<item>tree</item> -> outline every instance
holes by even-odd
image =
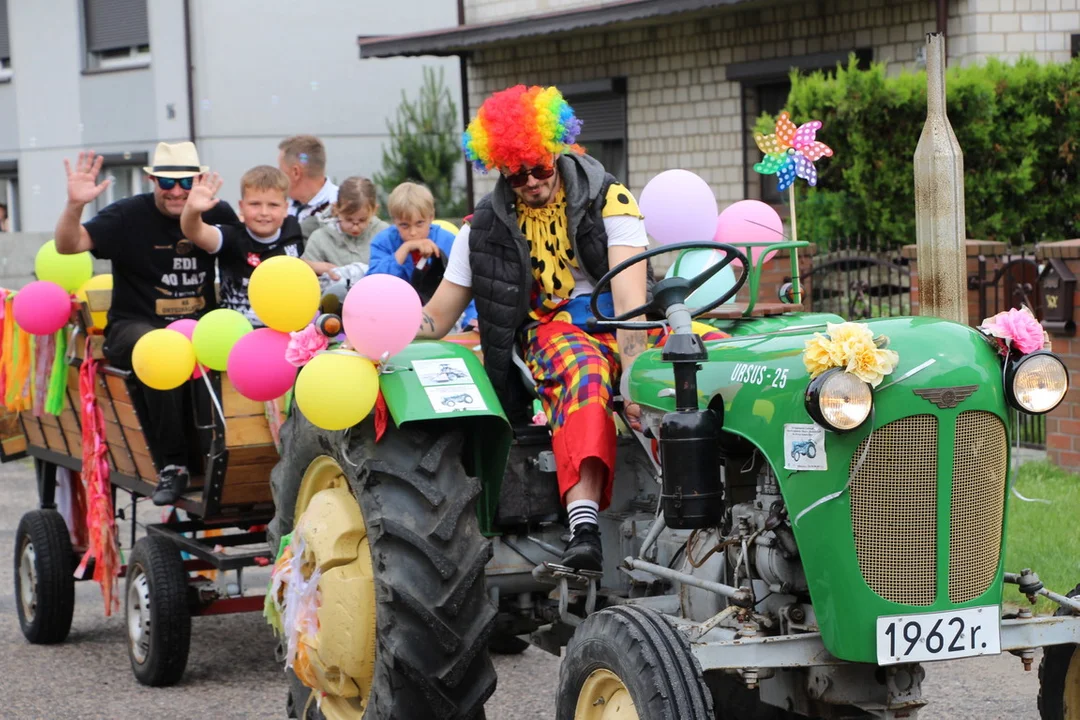
[[[422,183],[430,189],[434,197],[437,217],[449,217],[460,218],[464,213],[464,198],[460,188],[456,186],[455,177],[463,161],[459,140],[460,130],[456,106],[444,81],[444,73],[440,67],[437,76],[433,69],[425,67],[423,84],[415,101],[410,101],[404,91],[394,120],[386,122],[391,137],[389,148],[383,148],[382,172],[374,174],[374,182],[386,196],[399,184],[406,181]]]

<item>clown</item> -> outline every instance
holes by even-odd
[[[487,372],[507,414],[519,420],[531,405],[515,355],[527,366],[552,427],[559,491],[568,511],[572,535],[561,563],[578,570],[602,570],[602,553],[596,514],[610,503],[616,444],[612,400],[619,372],[647,347],[644,331],[599,332],[587,330],[589,297],[596,282],[613,266],[638,254],[649,244],[642,217],[630,192],[574,142],[582,125],[557,89],[519,85],[494,94],[484,102],[463,136],[466,156],[479,170],[499,172],[494,190],[479,202],[469,224],[457,234],[442,283],[425,308],[419,337],[439,338],[446,334],[471,299],[475,299]],[[646,303],[647,264],[641,263],[616,276],[600,305],[617,314]],[[637,426],[641,408],[631,404],[624,410],[632,425]]]

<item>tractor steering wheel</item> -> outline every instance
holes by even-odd
[[[609,328],[618,328],[632,330],[646,330],[670,324],[674,332],[689,332],[689,320],[710,311],[734,297],[746,281],[748,264],[745,254],[735,246],[709,241],[696,241],[660,246],[629,258],[610,270],[598,282],[591,295],[590,309],[597,322]],[[630,267],[658,255],[678,251],[701,249],[724,252],[723,258],[709,267],[690,278],[670,277],[657,282],[653,288],[653,297],[650,302],[615,316],[606,316],[600,311],[598,300],[615,276]],[[685,306],[685,300],[710,279],[736,259],[742,263],[743,271],[733,286],[719,297],[706,305],[691,309]],[[628,319],[652,312],[662,314],[667,321],[632,321]]]

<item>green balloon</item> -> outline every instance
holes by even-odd
[[[88,251],[70,255],[62,255],[56,250],[55,240],[50,240],[39,249],[35,257],[35,273],[38,279],[56,283],[70,293],[77,291],[93,274],[93,265],[91,255]]]
[[[223,371],[227,369],[228,358],[232,348],[242,336],[253,330],[252,325],[244,315],[237,311],[229,309],[217,309],[206,314],[198,321],[192,334],[192,340],[198,363],[214,370]]]

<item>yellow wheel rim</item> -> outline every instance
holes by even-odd
[[[1063,705],[1063,715],[1065,720],[1080,720],[1080,645],[1078,645],[1072,655],[1065,679]]]
[[[340,466],[331,457],[321,456],[310,464],[302,480],[295,509],[296,529],[306,543],[305,559],[321,570],[319,583],[320,603],[318,612],[319,630],[312,644],[306,648],[315,682],[315,691],[324,693],[320,709],[330,719],[361,717],[367,704],[374,676],[376,645],[376,602],[371,552],[362,511]]]
[[[605,669],[598,669],[591,673],[584,683],[579,694],[574,716],[575,720],[638,720],[639,717],[629,692],[622,680],[612,671]]]

